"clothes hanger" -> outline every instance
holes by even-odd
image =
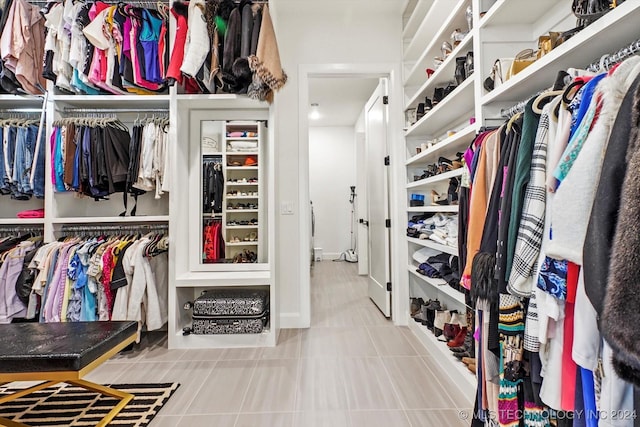
[[[542,114],[542,106],[539,104],[543,101],[563,94],[565,90],[557,90],[555,91],[551,91],[545,92],[537,96],[532,105],[533,112],[539,115]]]

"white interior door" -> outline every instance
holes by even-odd
[[[359,275],[369,275],[369,259],[368,228],[363,222],[368,213],[367,181],[366,136],[365,137],[364,127],[362,132],[356,132],[356,175],[357,173],[356,184],[357,191],[356,206],[357,212],[356,219],[357,241],[358,271]]]
[[[369,296],[387,318],[391,316],[391,287],[390,242],[390,230],[387,226],[387,220],[390,220],[389,197],[389,168],[384,164],[388,151],[387,141],[388,107],[384,101],[387,91],[387,79],[381,79],[379,85],[365,107],[366,159],[367,169],[367,178],[368,222],[368,238],[369,279],[368,292]]]

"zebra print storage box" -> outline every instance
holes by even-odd
[[[185,304],[185,309],[193,309],[192,320],[192,326],[183,329],[185,334],[236,334],[261,333],[268,323],[269,317],[269,296],[267,290],[244,289],[224,289],[222,290],[211,290],[205,291],[193,303],[189,302]]]

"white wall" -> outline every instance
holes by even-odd
[[[272,0],[273,19],[282,63],[289,79],[285,87],[276,94],[275,106],[276,114],[276,198],[277,208],[284,202],[294,202],[294,215],[278,215],[276,227],[277,284],[280,294],[281,327],[303,327],[308,326],[301,304],[300,280],[301,268],[308,269],[308,247],[301,247],[299,231],[300,187],[301,179],[298,165],[299,157],[299,94],[298,71],[301,64],[318,64],[401,63],[401,8],[396,1],[386,1],[374,2],[369,0],[331,1]]]
[[[344,251],[351,248],[351,221],[350,186],[356,186],[355,141],[354,127],[311,127],[309,131],[309,176],[310,197],[313,204],[315,216],[315,228],[314,247],[322,247],[324,259],[335,259]]]

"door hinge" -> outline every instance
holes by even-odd
[[[386,219],[385,222],[385,227],[387,228],[391,228],[391,221],[390,219]]]
[[[390,282],[388,282],[386,283],[387,291],[391,292],[392,290],[392,283]]]
[[[385,166],[389,166],[390,164],[390,158],[389,156],[385,156],[384,160],[384,164]]]
[[[389,103],[389,97],[387,96],[383,96],[383,103],[384,105],[388,105]]]

